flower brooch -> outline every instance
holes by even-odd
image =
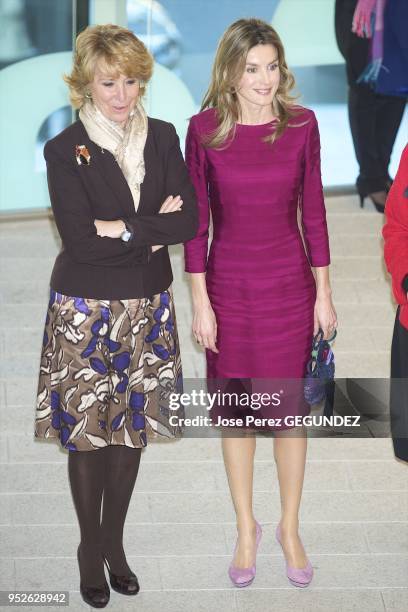
[[[85,165],[89,165],[91,157],[89,152],[86,146],[84,145],[76,145],[75,148],[75,152],[76,160],[78,165],[84,164]]]

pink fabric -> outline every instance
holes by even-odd
[[[328,238],[320,169],[320,145],[318,128],[314,112],[304,109],[291,123],[301,127],[289,127],[273,145],[261,140],[274,129],[273,123],[262,125],[237,125],[235,138],[230,145],[222,150],[207,149],[200,139],[216,127],[215,109],[209,109],[191,118],[186,143],[186,160],[198,199],[200,221],[197,236],[185,244],[186,272],[206,272],[207,289],[218,323],[218,354],[207,350],[207,375],[211,378],[236,377],[303,377],[310,352],[313,329],[313,313],[315,298],[315,282],[310,266],[327,266],[330,262]],[[303,244],[297,221],[298,203],[302,207],[302,222],[307,254]],[[207,261],[210,208],[213,222],[213,238]]]
[[[372,34],[371,23],[371,16],[376,8],[377,0],[358,0],[353,17],[352,30],[357,36],[371,38]]]
[[[376,0],[376,12],[375,29],[378,30],[383,30],[384,28],[384,14],[386,2],[386,0]]]

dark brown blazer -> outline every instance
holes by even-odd
[[[90,140],[81,121],[77,121],[46,143],[44,150],[50,199],[56,223],[62,242],[62,248],[55,262],[51,278],[51,288],[63,294],[78,297],[101,299],[124,299],[149,297],[168,288],[173,278],[167,245],[152,254],[150,246],[177,244],[193,238],[197,232],[198,219],[195,193],[185,165],[174,125],[149,117],[147,138],[144,151],[145,175],[141,188],[139,208],[135,213],[132,195],[125,178],[113,155]],[[120,218],[134,229],[134,238],[128,243],[116,239],[97,237],[94,219],[113,220]],[[168,195],[180,195],[183,201],[182,211],[170,213],[157,213]],[[76,145],[85,145],[90,153],[89,164],[78,164],[76,158]]]

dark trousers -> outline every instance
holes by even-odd
[[[384,191],[390,178],[388,171],[392,150],[402,118],[406,102],[405,98],[378,94],[368,85],[355,83],[369,62],[370,39],[360,38],[351,32],[352,20],[357,0],[336,0],[335,11],[335,28],[338,47],[345,60],[347,77],[349,87],[348,96],[348,105],[349,119],[355,153],[359,166],[359,175],[357,179],[357,187],[360,194],[365,195],[378,191]]]
[[[392,342],[391,357],[391,387],[390,404],[391,428],[395,455],[400,459],[408,462],[408,331],[399,323],[399,311],[397,311]]]

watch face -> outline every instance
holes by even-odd
[[[128,230],[126,230],[122,233],[121,238],[122,240],[126,242],[128,242],[130,239],[132,235]]]

